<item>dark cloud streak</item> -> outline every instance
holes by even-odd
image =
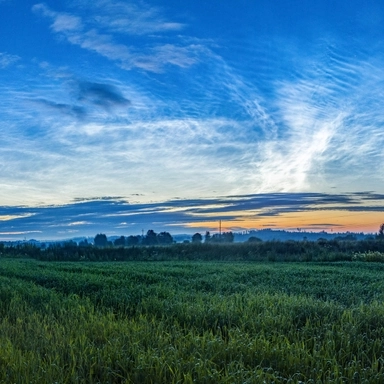
[[[115,86],[108,84],[84,81],[72,80],[68,83],[71,89],[70,95],[71,102],[62,102],[53,101],[47,98],[34,98],[28,99],[28,101],[43,107],[51,112],[56,112],[69,117],[73,117],[80,121],[90,117],[93,109],[97,108],[101,108],[110,113],[115,108],[127,107],[131,105],[131,101],[124,97],[120,90]],[[68,100],[68,93],[63,98],[65,97],[66,101]]]
[[[121,234],[127,232],[140,233],[142,228],[164,229],[170,226],[185,228],[192,222],[206,222],[214,220],[240,220],[251,213],[253,218],[278,216],[285,213],[304,212],[315,212],[321,210],[331,210],[355,212],[384,212],[384,205],[378,203],[373,206],[364,206],[362,202],[375,196],[382,201],[382,195],[365,194],[346,194],[330,195],[318,193],[273,193],[263,194],[230,196],[208,199],[179,199],[156,203],[129,203],[121,197],[108,197],[76,199],[73,203],[56,206],[30,207],[20,206],[16,207],[6,206],[0,207],[0,232],[22,232],[41,231],[41,238],[46,239],[72,236],[74,232],[80,235],[92,235],[101,231],[113,234]]]
[[[51,109],[64,114],[74,116],[79,119],[83,119],[86,115],[86,110],[84,107],[77,105],[73,105],[62,103],[57,103],[49,100],[43,99],[37,99],[32,101]]]
[[[87,102],[108,109],[115,107],[128,106],[131,104],[130,100],[126,99],[118,89],[114,86],[107,84],[83,81],[77,83],[79,95],[78,98],[80,102]]]

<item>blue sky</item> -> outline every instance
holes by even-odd
[[[384,152],[384,90],[384,5],[377,1],[189,1],[136,1],[84,0],[53,2],[0,0],[0,181],[0,238],[61,238],[95,234],[101,231],[108,234],[135,234],[150,228],[173,233],[215,230],[221,218],[227,230],[271,227],[276,228],[323,230],[333,229],[375,231],[384,219]]]

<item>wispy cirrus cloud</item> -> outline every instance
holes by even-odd
[[[140,5],[133,3],[117,1],[113,2],[106,0],[101,0],[94,2],[82,2],[81,6],[94,13],[94,20],[95,24],[100,25],[108,30],[114,32],[138,35],[178,31],[185,26],[181,23],[167,21],[162,15],[160,9],[141,2]]]
[[[161,72],[166,64],[181,67],[188,67],[198,62],[198,56],[205,50],[200,45],[194,44],[185,45],[181,40],[176,44],[164,43],[162,44],[155,40],[150,46],[143,50],[143,47],[128,46],[123,43],[117,42],[115,36],[111,33],[128,33],[136,35],[147,34],[151,32],[161,32],[174,31],[179,29],[183,26],[178,23],[165,22],[160,17],[157,9],[148,7],[143,10],[136,5],[119,2],[113,3],[102,1],[90,4],[81,3],[81,5],[97,12],[97,16],[84,19],[74,15],[53,11],[46,5],[41,3],[33,6],[32,10],[52,20],[51,29],[65,37],[69,42],[80,47],[94,52],[118,63],[121,68],[129,70],[133,68],[139,68],[146,71]]]
[[[3,69],[12,65],[20,60],[20,57],[16,55],[8,54],[9,53],[0,52],[0,69]]]
[[[361,158],[370,159],[372,167],[364,174],[379,181],[383,178],[373,171],[383,156],[378,149],[383,137],[378,122],[383,120],[380,107],[380,66],[359,52],[352,59],[346,46],[336,49],[332,42],[322,42],[328,48],[308,58],[296,50],[284,53],[283,42],[270,41],[269,46],[260,44],[248,54],[253,60],[256,54],[267,62],[281,54],[284,62],[295,61],[296,69],[289,77],[286,69],[268,69],[277,62],[259,67],[257,73],[244,73],[220,56],[197,44],[182,45],[175,35],[171,43],[162,43],[161,38],[150,40],[146,48],[137,50],[135,38],[131,47],[120,41],[119,34],[139,35],[139,25],[147,33],[171,33],[186,26],[169,24],[159,10],[143,4],[137,5],[99,1],[78,3],[91,12],[77,17],[75,2],[72,13],[57,12],[43,4],[36,4],[32,10],[51,20],[51,30],[71,43],[109,58],[125,68],[139,68],[152,72],[161,71],[166,63],[182,68],[191,67],[204,55],[205,60],[196,76],[179,76],[171,85],[165,80],[156,88],[151,88],[151,95],[137,92],[134,97],[121,86],[123,81],[99,79],[86,80],[66,79],[45,94],[46,87],[36,88],[29,99],[39,106],[36,111],[29,111],[25,120],[32,121],[38,116],[41,120],[39,134],[50,140],[50,146],[66,160],[59,168],[49,162],[52,175],[58,170],[68,177],[76,158],[86,176],[96,166],[111,176],[102,176],[109,184],[113,177],[123,178],[121,189],[127,188],[126,173],[114,167],[114,163],[131,170],[131,175],[146,190],[159,191],[163,181],[156,178],[154,185],[139,177],[151,165],[151,174],[164,174],[164,180],[178,180],[162,188],[184,197],[195,192],[207,195],[223,187],[231,193],[311,190],[315,186],[330,185],[335,175],[343,174],[344,188],[349,190],[347,170],[363,167]],[[182,180],[177,178],[177,173],[189,175]],[[147,82],[160,83],[159,78],[152,78]],[[52,156],[49,149],[44,149],[48,159]],[[58,122],[54,111],[64,117]],[[113,23],[114,15],[122,16]],[[69,152],[74,161],[64,156]],[[134,24],[127,25],[130,17]],[[267,86],[270,91],[262,93]],[[99,193],[108,193],[104,188]]]
[[[258,90],[264,85],[263,80],[271,81],[268,68],[265,73],[258,73],[252,88],[248,89],[242,85],[241,77],[231,75],[237,80],[231,82],[231,93],[238,106],[243,105],[249,120],[253,120],[255,126],[263,127],[264,135],[255,144],[257,154],[254,163],[255,187],[260,186],[259,191],[298,191],[316,188],[321,189],[326,185],[332,185],[332,178],[337,177],[339,187],[349,191],[357,176],[372,188],[384,181],[381,173],[375,172],[383,158],[381,150],[384,135],[380,127],[384,116],[378,104],[382,102],[381,81],[384,77],[379,62],[383,62],[382,58],[357,52],[355,56],[350,57],[350,47],[338,43],[337,49],[328,41],[328,48],[309,58],[305,55],[298,57],[295,51],[288,53],[282,51],[281,55],[292,55],[301,71],[296,71],[288,77],[273,69],[276,79],[272,81],[272,90],[262,98],[258,97]],[[367,161],[372,165],[366,170]],[[251,104],[251,100],[257,100],[257,104]]]
[[[381,77],[380,69],[361,58],[362,63],[346,58],[346,67],[354,71],[354,84],[334,85],[330,72],[336,77],[340,66],[326,70],[314,59],[300,73],[289,79],[278,79],[273,84],[273,96],[263,95],[260,90],[267,75],[259,74],[258,82],[250,82],[231,68],[220,58],[211,56],[197,82],[193,79],[183,82],[184,90],[164,102],[160,97],[133,91],[121,81],[64,79],[61,94],[57,86],[50,96],[44,93],[35,100],[41,107],[31,117],[31,121],[39,116],[41,129],[50,146],[40,145],[39,157],[47,162],[36,177],[42,188],[53,178],[64,182],[80,174],[79,181],[68,187],[72,194],[85,195],[96,168],[100,182],[94,187],[98,195],[110,194],[110,185],[114,186],[118,194],[146,191],[146,199],[165,199],[176,195],[185,198],[195,195],[211,196],[224,190],[231,194],[272,192],[309,191],[315,188],[331,190],[333,176],[338,178],[339,190],[353,190],[349,183],[357,178],[355,171],[369,160],[373,167],[358,174],[368,188],[375,190],[383,176],[375,171],[382,156],[379,144],[384,135],[376,124],[382,118],[379,103],[380,86],[373,81]],[[49,197],[40,186],[31,196],[52,201],[52,191],[56,188],[51,185]],[[68,117],[59,121],[46,111],[56,111]],[[365,108],[372,103],[374,112],[367,113]],[[61,190],[53,194],[57,198],[64,195]],[[22,169],[16,160],[15,171]],[[33,164],[42,164],[37,157]],[[370,72],[362,69],[371,66]]]
[[[152,99],[142,99],[121,84],[114,85],[104,82],[92,82],[65,78],[61,90],[58,85],[52,90],[45,87],[37,88],[32,92],[10,93],[8,98],[21,104],[20,114],[15,115],[13,125],[0,123],[3,140],[9,149],[0,149],[0,157],[8,169],[1,174],[3,187],[0,196],[3,201],[15,200],[29,204],[33,201],[59,202],[67,193],[87,196],[91,184],[94,192],[100,195],[110,195],[111,186],[116,189],[115,193],[124,194],[145,191],[146,198],[165,198],[170,195],[190,196],[194,193],[209,195],[223,184],[228,191],[233,189],[232,181],[237,179],[239,156],[246,148],[243,143],[247,128],[232,120],[222,119],[166,118],[160,114],[155,121],[157,101]],[[235,140],[229,129],[238,125],[238,132]],[[37,123],[39,128],[32,131],[23,128]],[[179,175],[184,172],[185,176],[181,181]],[[148,113],[148,104],[153,110]],[[247,172],[245,167],[240,177]],[[202,175],[206,182],[201,182]]]
[[[51,25],[51,29],[55,32],[67,32],[81,30],[82,26],[81,18],[67,13],[62,13],[53,11],[46,5],[42,3],[38,3],[40,4],[35,4],[32,8],[33,12],[40,13],[44,16],[52,19],[54,21]]]
[[[235,8],[223,2],[219,13],[211,6],[194,2],[157,6],[151,1],[68,0],[57,6],[53,2],[35,4],[30,15],[30,5],[19,5],[27,26],[20,28],[17,44],[4,45],[3,51],[14,52],[21,56],[0,53],[0,104],[0,132],[2,140],[0,151],[0,200],[4,203],[36,206],[62,203],[76,196],[125,196],[137,193],[136,202],[147,203],[154,200],[168,202],[176,195],[185,203],[186,199],[241,195],[322,191],[342,194],[362,189],[383,193],[384,175],[381,171],[384,160],[383,102],[384,58],[380,45],[381,23],[376,21],[368,31],[358,20],[379,13],[382,6],[349,9],[344,3],[333,16],[323,13],[324,4],[307,14],[308,20],[301,16],[305,7],[288,8],[282,13],[278,5],[251,3]],[[204,203],[190,211],[179,205],[166,213],[172,221],[178,209],[180,220],[213,220],[216,214],[232,220],[243,207],[249,217],[271,217],[270,224],[283,213],[293,219],[303,212],[309,216],[320,211],[303,203],[303,196],[293,194],[293,200],[279,203],[275,199],[276,209],[265,200],[266,209],[257,208],[255,202],[212,202],[215,209]],[[355,215],[378,211],[380,204],[370,196],[363,203],[354,205]],[[150,208],[123,213],[135,217],[160,218]],[[93,220],[79,217],[72,220],[71,231],[92,225]],[[350,29],[344,36],[341,32],[342,19]],[[337,223],[327,216],[317,223]],[[2,28],[12,37],[12,29],[5,23]],[[345,201],[339,207],[353,206]],[[44,27],[49,34],[43,38]],[[112,207],[105,203],[106,212]]]
[[[57,103],[49,100],[43,99],[34,99],[30,101],[36,104],[38,104],[44,107],[45,107],[53,112],[58,112],[67,115],[73,116],[79,119],[81,119],[86,115],[86,111],[85,110],[82,106],[66,104],[62,103]]]
[[[136,68],[151,72],[159,73],[163,71],[165,65],[172,65],[184,68],[192,65],[198,62],[198,54],[204,52],[204,48],[199,45],[194,45],[180,46],[172,44],[157,45],[144,49],[140,48],[130,47],[120,43],[116,43],[111,35],[101,33],[94,29],[92,29],[82,34],[72,34],[67,36],[68,41],[83,48],[97,53],[109,59],[117,62],[121,68],[128,70]]]

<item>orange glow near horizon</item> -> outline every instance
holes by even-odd
[[[304,231],[317,232],[325,231],[328,232],[353,232],[376,233],[381,223],[384,222],[384,212],[375,212],[365,211],[361,212],[333,210],[323,210],[321,211],[293,212],[289,213],[283,213],[273,216],[259,216],[253,215],[252,219],[248,215],[241,217],[241,214],[234,216],[234,219],[222,220],[222,231],[233,231],[272,228],[271,229],[294,230],[300,229]],[[209,220],[189,223],[185,225],[190,228],[206,228],[211,231],[218,231],[219,216],[216,221],[209,217]]]

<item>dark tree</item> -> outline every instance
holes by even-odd
[[[223,241],[222,235],[218,234],[213,234],[210,240],[210,242],[215,243],[219,243]]]
[[[125,246],[126,242],[125,238],[124,236],[120,236],[120,237],[114,240],[114,246],[121,247]]]
[[[146,245],[154,245],[158,243],[157,234],[152,230],[148,230],[146,235],[143,239],[143,244]]]
[[[85,240],[81,240],[79,243],[79,247],[84,247],[82,248],[87,247],[91,245],[89,244],[87,239],[83,239]]]
[[[223,242],[230,243],[234,242],[234,236],[233,232],[229,231],[231,232],[225,232],[221,235],[222,239]]]
[[[195,233],[192,237],[192,243],[196,243],[200,244],[202,241],[202,235],[199,233]]]
[[[134,246],[139,244],[141,239],[141,236],[135,236],[131,235],[127,237],[126,241],[126,245],[130,246]]]
[[[107,236],[104,234],[97,234],[94,239],[94,242],[95,246],[100,247],[106,247],[108,243]]]
[[[204,241],[205,243],[209,243],[211,240],[211,236],[209,231],[206,231],[204,238],[205,238]]]
[[[262,242],[262,239],[259,238],[254,236],[251,236],[247,241],[252,243],[261,242]]]
[[[164,244],[162,245],[171,244],[173,243],[173,237],[169,234],[171,233],[166,232],[162,232],[157,235],[157,240],[159,244]]]
[[[77,248],[77,244],[76,242],[72,240],[68,240],[63,243],[63,248],[69,249],[73,249]]]
[[[225,232],[221,234],[214,234],[211,239],[211,242],[216,243],[232,243],[234,240],[234,236],[232,232]]]
[[[333,239],[336,241],[355,241],[357,240],[356,236],[355,236],[352,234],[348,234],[344,236],[338,236]]]

